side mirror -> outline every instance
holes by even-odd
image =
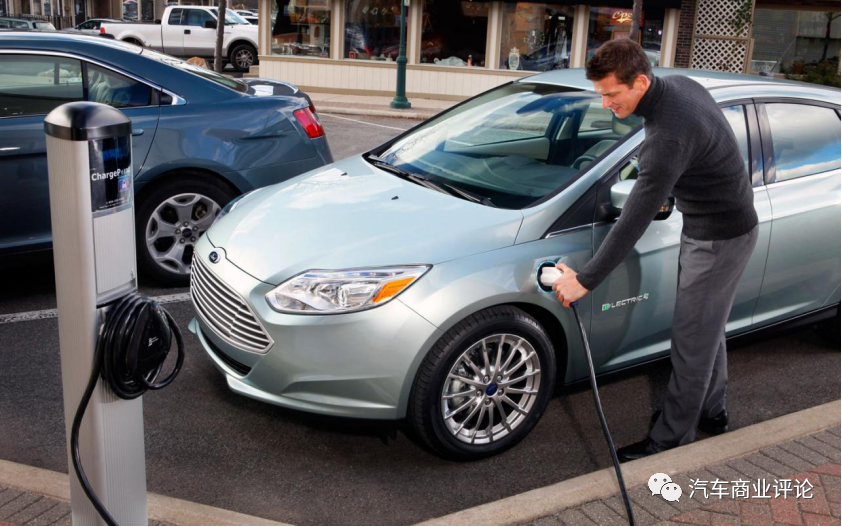
[[[205,20],[204,23],[204,28],[207,29],[216,29],[217,27],[217,22],[214,20]]]
[[[635,180],[620,181],[612,186],[610,191],[611,215],[614,218],[619,217],[624,206],[635,184]],[[666,203],[663,205],[653,220],[664,220],[669,218],[675,206],[675,197],[669,196]]]

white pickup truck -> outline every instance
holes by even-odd
[[[99,33],[112,35],[115,39],[135,44],[178,57],[200,57],[211,60],[214,56],[218,10],[214,7],[190,6],[174,6],[167,7],[160,22],[148,23],[102,22]],[[226,12],[222,55],[240,71],[248,71],[250,66],[257,63],[258,25],[243,24],[241,18]]]

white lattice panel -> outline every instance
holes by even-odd
[[[721,36],[741,38],[748,38],[748,24],[739,31],[732,22],[745,0],[699,0],[695,30],[695,35],[717,36]]]
[[[694,41],[693,54],[691,68],[696,69],[742,73],[745,65],[747,49],[747,40],[731,40],[696,38]]]

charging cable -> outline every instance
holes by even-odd
[[[71,449],[73,466],[85,493],[99,514],[108,525],[113,526],[117,523],[98,498],[88,480],[82,467],[79,449],[79,434],[82,421],[94,390],[101,375],[112,391],[120,398],[130,400],[139,397],[148,390],[157,390],[169,385],[181,370],[185,355],[182,336],[176,323],[170,314],[151,298],[136,292],[119,299],[108,314],[100,332],[94,355],[93,370],[75,415],[71,431]],[[171,373],[161,381],[157,380],[169,353],[173,335],[176,341],[177,353],[176,363]]]
[[[586,331],[577,309],[578,301],[570,303],[573,311],[584,346],[588,362],[591,386],[596,408],[611,455],[627,514],[629,525],[635,525],[635,520],[614,444],[607,423],[600,400],[593,362]],[[539,267],[540,276],[539,280],[540,288],[546,292],[551,292],[553,283],[564,273],[557,268],[553,262],[544,262]]]

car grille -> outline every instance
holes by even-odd
[[[272,340],[266,333],[249,307],[241,296],[212,273],[198,258],[193,258],[191,281],[191,295],[197,311],[207,324],[225,341],[241,349],[264,354],[272,344]]]
[[[204,335],[206,334],[200,329],[199,330],[205,338],[205,341],[211,350],[211,352],[230,368],[242,376],[246,376],[250,373],[251,369],[250,367],[237,361],[226,354]]]

